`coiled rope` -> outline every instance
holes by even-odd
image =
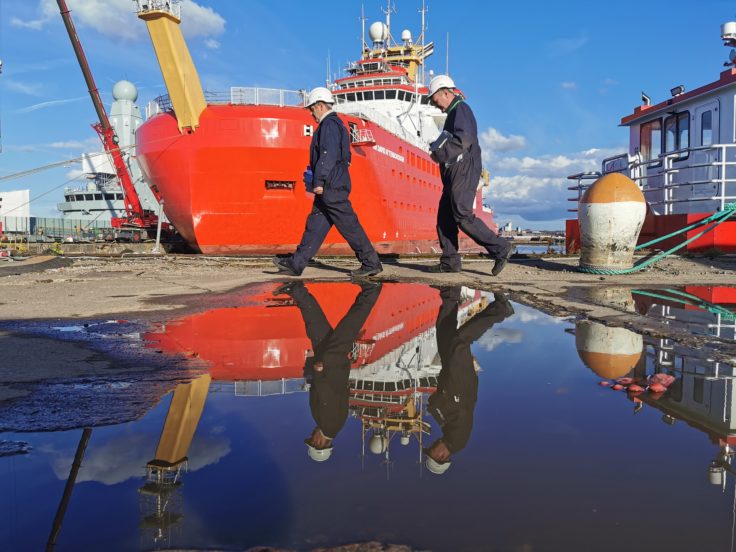
[[[578,267],[578,271],[592,274],[605,275],[619,275],[637,272],[657,262],[667,256],[681,249],[690,243],[698,239],[715,228],[722,223],[726,221],[736,213],[736,203],[731,203],[724,205],[723,210],[717,212],[707,217],[664,236],[659,237],[643,244],[636,246],[635,251],[641,250],[657,243],[675,236],[703,226],[710,225],[694,236],[668,250],[644,259],[630,268],[622,269],[612,269],[585,267]]]

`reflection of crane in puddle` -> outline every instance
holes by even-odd
[[[211,379],[211,375],[204,375],[188,383],[179,384],[174,391],[165,422],[154,457],[146,466],[146,484],[139,489],[143,529],[152,531],[152,540],[158,545],[171,543],[171,529],[183,519],[183,507],[181,493],[182,475],[186,472],[188,464],[188,451],[200,419],[209,390]]]

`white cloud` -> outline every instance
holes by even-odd
[[[504,343],[521,343],[523,339],[523,334],[522,330],[513,328],[497,328],[485,333],[477,342],[485,351],[492,351],[500,345]]]
[[[182,18],[182,31],[186,37],[198,37],[217,36],[223,34],[225,30],[225,19],[217,13],[212,8],[201,6],[191,0],[185,0],[182,4],[181,12]]]
[[[488,164],[491,174],[491,184],[486,203],[491,205],[499,218],[514,216],[520,216],[529,221],[559,221],[569,217],[568,209],[571,203],[566,200],[574,195],[567,188],[574,183],[566,178],[570,175],[581,172],[598,171],[604,158],[623,152],[626,147],[614,149],[593,148],[575,153],[528,156],[497,155],[494,151],[486,149],[483,153],[484,161]]]
[[[22,108],[15,110],[15,112],[20,114],[32,112],[38,110],[65,104],[81,100],[89,96],[80,96],[80,97],[64,99],[56,100],[52,100],[35,104]]]
[[[206,39],[204,43],[207,48],[212,49],[219,49],[220,45],[220,44],[217,40],[213,39],[209,38],[211,39]]]
[[[129,0],[67,0],[76,25],[91,28],[104,35],[127,40],[140,40],[147,36],[145,24],[137,18],[133,3]],[[201,37],[216,36],[224,33],[225,19],[209,7],[202,6],[192,0],[185,0],[182,4],[182,31],[186,37]],[[11,25],[32,30],[42,30],[48,22],[59,18],[59,10],[56,0],[40,0],[38,9],[40,13],[40,18],[26,21],[16,18],[11,19]]]
[[[42,96],[42,85],[38,84],[31,84],[25,83],[15,80],[8,80],[4,82],[4,86],[10,91],[15,92],[26,95],[33,96]]]
[[[497,152],[511,151],[525,148],[527,145],[526,140],[523,136],[515,135],[504,136],[496,128],[490,127],[479,136],[482,151]]]
[[[117,484],[132,478],[139,478],[143,481],[146,463],[153,458],[156,450],[155,437],[145,434],[124,434],[102,444],[90,447],[77,479],[78,482],[95,481],[109,486]],[[187,453],[189,460],[189,471],[194,472],[208,465],[216,463],[231,451],[230,443],[226,436],[203,435],[195,437]],[[71,450],[60,453],[50,450],[50,463],[56,477],[61,480],[66,479],[74,456]]]
[[[578,85],[574,82],[570,81],[566,81],[561,83],[561,87],[564,89],[575,89]]]
[[[563,38],[552,41],[548,44],[548,52],[553,56],[559,56],[571,53],[583,47],[588,42],[588,38],[582,36],[575,38]]]

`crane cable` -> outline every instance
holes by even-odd
[[[81,162],[85,156],[89,158],[106,155],[109,155],[108,152],[97,152],[49,164],[6,175],[0,176],[0,182],[3,182],[28,176],[47,170],[64,166],[73,163]],[[176,135],[162,138],[148,142],[150,144],[162,141],[175,140],[184,135]],[[133,145],[119,147],[121,152],[135,148],[137,144],[131,144]]]

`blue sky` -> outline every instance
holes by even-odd
[[[499,221],[531,228],[562,228],[568,206],[565,176],[583,170],[596,170],[602,157],[625,151],[629,133],[617,123],[639,103],[642,89],[656,102],[667,98],[671,87],[682,83],[689,90],[717,79],[728,53],[719,40],[719,24],[736,18],[736,2],[702,0],[694,10],[692,0],[620,0],[614,3],[593,3],[588,0],[489,2],[428,0],[428,37],[436,42],[435,55],[428,60],[428,68],[444,72],[446,33],[450,41],[449,69],[476,114],[486,161],[493,179],[489,198]],[[184,32],[206,90],[223,91],[231,86],[256,86],[298,89],[324,84],[328,51],[334,71],[359,55],[361,1],[313,1],[184,0]],[[0,123],[3,151],[0,155],[0,176],[63,160],[98,148],[98,138],[90,127],[96,116],[54,0],[0,0],[0,58],[5,66],[0,78]],[[137,83],[140,106],[164,92],[161,75],[143,22],[135,19],[131,0],[67,0],[103,100],[109,106],[112,84],[123,77]],[[62,199],[61,185],[71,176],[72,166],[0,183],[0,191],[30,188],[32,198],[47,193],[32,203],[31,214],[37,216],[56,216],[55,204]],[[421,0],[398,0],[391,28],[396,36],[406,27],[419,34]],[[386,0],[364,0],[367,25],[382,18]]]

